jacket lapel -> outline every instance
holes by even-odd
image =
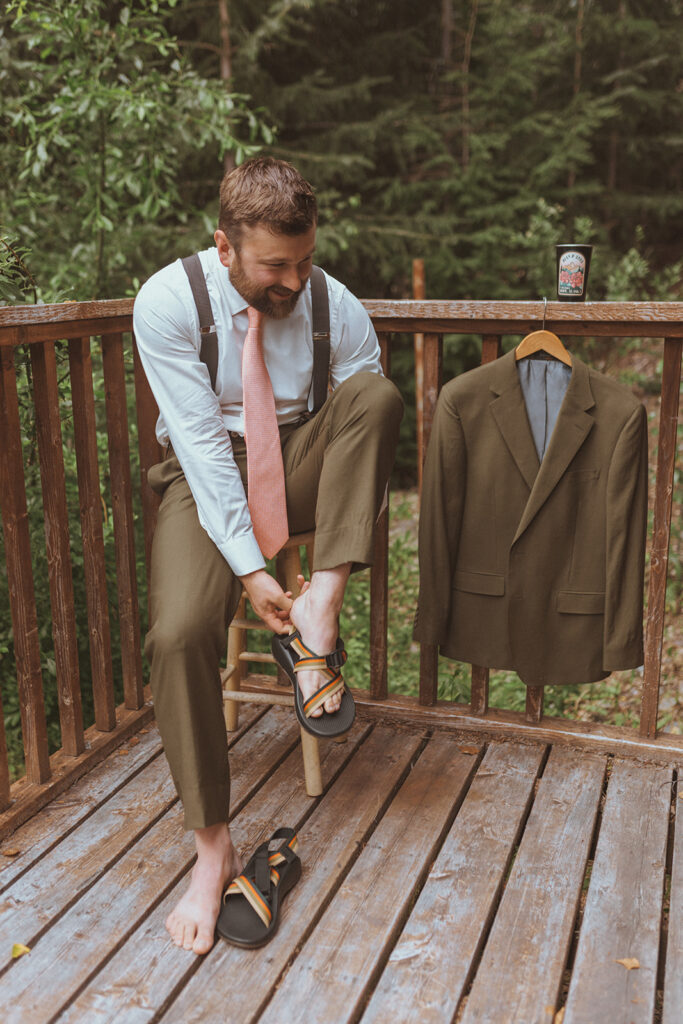
[[[587,366],[573,356],[572,374],[550,442],[532,487],[531,493],[516,532],[513,543],[521,536],[546,501],[586,439],[594,423],[593,417],[586,411],[594,406]]]
[[[531,492],[539,470],[539,461],[530,428],[523,393],[519,384],[514,349],[491,365],[492,380],[490,387],[496,396],[489,406],[501,436]]]

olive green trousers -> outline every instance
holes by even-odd
[[[144,648],[151,665],[151,682],[157,722],[175,785],[183,804],[185,828],[193,830],[228,820],[230,783],[227,740],[223,714],[220,666],[227,645],[227,629],[241,597],[242,585],[199,522],[195,503],[177,457],[172,456],[150,470],[149,483],[162,498],[153,542],[150,593],[150,626]],[[340,385],[313,419],[281,427],[290,534],[316,529],[313,572],[350,562],[358,569],[372,564],[373,531],[394,459],[404,402],[395,386],[381,375],[361,372]],[[246,488],[246,452],[243,440],[233,441],[234,454]]]

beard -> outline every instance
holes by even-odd
[[[287,318],[293,311],[304,289],[306,281],[297,292],[278,288],[279,293],[287,293],[287,298],[280,302],[275,303],[270,298],[268,294],[269,289],[258,284],[249,278],[242,266],[239,256],[236,252],[229,271],[231,283],[248,304],[263,314],[272,319],[278,320]]]

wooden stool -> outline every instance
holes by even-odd
[[[269,630],[260,619],[247,618],[247,594],[243,592],[236,614],[229,627],[227,665],[221,676],[223,687],[224,713],[227,732],[238,729],[239,701],[275,704],[294,706],[294,697],[291,691],[291,683],[278,666],[277,682],[289,689],[290,693],[274,694],[258,694],[240,691],[242,683],[252,680],[272,684],[274,677],[249,672],[248,662],[274,664],[275,660],[271,653],[247,651],[247,630]],[[310,567],[313,559],[314,531],[291,536],[277,556],[276,569],[278,580],[285,591],[291,591],[295,598],[299,593],[297,575],[301,573],[301,559],[300,548],[305,546]],[[309,796],[319,796],[322,792],[322,784],[318,740],[301,727],[301,738],[306,790]]]

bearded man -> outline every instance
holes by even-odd
[[[183,805],[185,828],[194,831],[197,853],[189,888],[165,923],[175,943],[200,955],[211,949],[223,891],[242,867],[227,826],[230,782],[220,674],[228,630],[244,588],[255,611],[276,635],[286,637],[296,628],[302,647],[323,657],[336,650],[340,612],[350,571],[372,563],[373,533],[394,458],[403,406],[398,390],[382,375],[377,337],[362,304],[331,276],[324,275],[329,311],[329,397],[314,415],[311,388],[314,358],[311,285],[318,213],[313,189],[289,163],[258,157],[229,172],[221,183],[219,220],[213,247],[198,254],[210,302],[217,345],[214,384],[203,356],[199,317],[186,271],[180,259],[151,276],[134,301],[134,331],[143,365],[160,411],[156,435],[167,457],[150,471],[149,482],[162,497],[152,550],[151,622],[144,649],[150,662],[156,718],[174,782]],[[256,453],[267,427],[246,427],[246,339],[253,332],[260,366],[267,369],[267,404],[274,402],[278,469],[263,471],[272,450],[258,457],[266,486],[284,477],[282,498],[268,498],[266,513],[256,511],[258,467],[248,467],[249,446]],[[294,602],[266,570],[266,561],[291,534],[316,529],[312,576]],[[334,721],[351,695],[337,684],[309,715],[310,732],[318,719]],[[310,668],[294,675],[303,703],[325,689],[331,669]]]

